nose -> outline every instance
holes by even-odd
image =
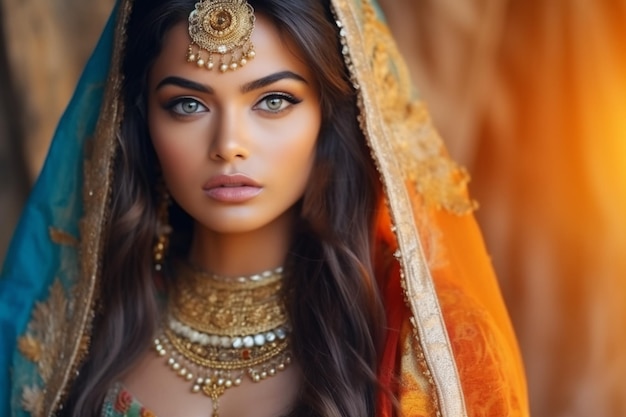
[[[215,121],[215,127],[209,151],[211,159],[217,161],[232,162],[238,159],[244,160],[248,158],[249,154],[248,143],[248,134],[244,116],[237,113],[236,109],[222,109],[218,114]]]

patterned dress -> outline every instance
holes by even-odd
[[[101,417],[157,417],[154,413],[146,408],[121,384],[117,383],[109,392],[104,401]]]

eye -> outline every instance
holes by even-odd
[[[302,101],[290,95],[286,94],[272,94],[267,96],[266,96],[257,103],[254,108],[265,111],[271,113],[280,113],[288,108],[293,105],[301,102]]]
[[[203,112],[208,110],[205,106],[196,100],[191,98],[179,98],[169,103],[167,106],[168,109],[179,115],[191,115],[197,113]]]

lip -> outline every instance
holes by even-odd
[[[220,202],[233,203],[241,203],[256,197],[262,191],[263,187],[257,182],[251,178],[243,174],[230,174],[232,175],[221,174],[210,178],[203,186],[204,192],[211,198]]]

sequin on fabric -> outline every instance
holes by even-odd
[[[18,342],[18,348],[24,357],[31,361],[36,363],[40,378],[45,386],[52,380],[55,370],[55,366],[62,354],[62,348],[67,327],[68,300],[64,289],[58,278],[50,289],[49,295],[45,302],[36,303],[26,334],[21,337]],[[36,417],[41,415],[44,409],[45,391],[37,385],[29,385],[22,388],[22,407]]]

